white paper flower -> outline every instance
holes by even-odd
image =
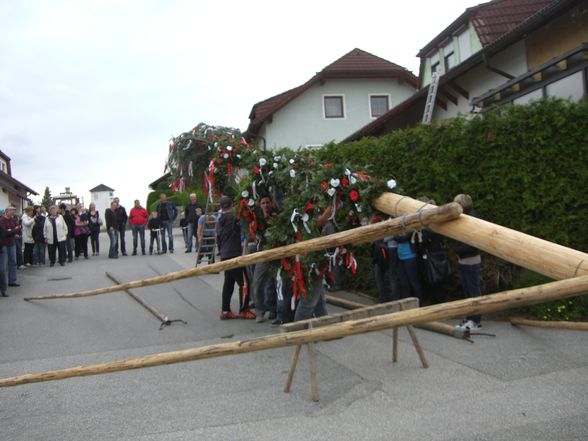
[[[357,182],[357,178],[356,177],[352,175],[351,177],[350,175],[350,180],[349,178],[351,184],[353,185],[354,184]]]
[[[218,142],[215,142],[214,145],[214,147],[218,147]]]
[[[289,162],[292,166],[295,162],[295,160],[294,159],[290,159]]]
[[[229,158],[229,154],[228,153],[224,153],[223,156],[224,159],[228,159]]]
[[[278,168],[278,163],[273,162],[275,163],[273,163],[273,168],[276,169]]]
[[[256,202],[252,199],[249,199],[248,204],[249,206],[253,206],[255,203]]]
[[[247,198],[249,196],[249,192],[245,190],[245,191],[242,192],[241,195],[243,198]]]
[[[308,222],[309,218],[309,215],[306,213],[304,213],[301,218],[302,221],[304,222]]]
[[[238,154],[235,156],[239,159],[241,159],[241,155],[239,154]]]
[[[388,188],[393,189],[398,185],[394,179],[391,179],[387,181],[387,184]]]
[[[294,169],[290,169],[290,172],[289,173],[291,178],[294,178],[296,175],[296,171]]]
[[[233,147],[229,145],[226,147],[227,152],[228,151],[232,151]]]
[[[266,165],[267,164],[267,160],[264,158],[260,158],[259,161],[260,166],[262,167]]]
[[[360,204],[355,204],[357,212],[360,212],[358,213],[362,212],[362,208]]]
[[[281,156],[279,155],[274,157],[274,161],[279,161],[281,160]]]
[[[332,178],[330,181],[330,185],[334,188],[338,187],[340,183],[340,180],[338,179]]]
[[[334,188],[329,188],[327,191],[328,195],[332,197],[336,192],[336,189]]]

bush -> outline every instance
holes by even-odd
[[[440,203],[451,201],[456,193],[469,193],[472,197],[476,208],[485,219],[532,235],[586,252],[588,248],[588,200],[583,192],[588,186],[588,102],[572,103],[568,101],[551,99],[524,106],[505,106],[496,111],[469,119],[457,118],[446,120],[436,125],[420,125],[414,128],[395,131],[380,138],[366,138],[347,144],[329,145],[315,152],[320,160],[332,162],[348,162],[360,166],[369,166],[373,176],[383,178],[394,177],[409,196],[417,197],[424,194]],[[485,257],[483,267],[483,288],[486,293],[512,286],[518,281],[520,270],[491,256]],[[573,316],[588,317],[587,300],[578,301],[578,313]],[[371,267],[370,261],[362,261],[364,267]]]

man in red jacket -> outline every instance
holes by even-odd
[[[149,215],[146,209],[140,205],[140,200],[134,200],[134,206],[131,210],[129,216],[129,221],[131,225],[133,237],[133,256],[137,255],[137,238],[138,234],[140,237],[142,253],[144,255],[146,254],[145,243],[145,229],[148,221]]]

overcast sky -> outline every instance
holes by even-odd
[[[474,0],[383,1],[379,0],[345,1],[300,0],[296,2],[265,1],[95,0],[0,0],[0,149],[12,158],[13,176],[41,194],[47,185],[55,196],[67,186],[89,203],[89,189],[101,183],[113,188],[128,208],[136,197],[144,203],[150,182],[162,175],[169,137],[191,129],[199,122],[247,129],[249,111],[254,103],[303,83],[328,64],[356,47],[397,63],[418,74],[417,52],[467,8],[482,2]]]

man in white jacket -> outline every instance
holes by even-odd
[[[56,251],[59,250],[59,263],[61,266],[65,266],[66,254],[66,243],[68,231],[68,228],[64,218],[57,211],[57,206],[51,206],[49,212],[49,216],[46,218],[44,226],[44,234],[45,240],[48,245],[48,251],[51,268],[55,265],[56,257]]]

